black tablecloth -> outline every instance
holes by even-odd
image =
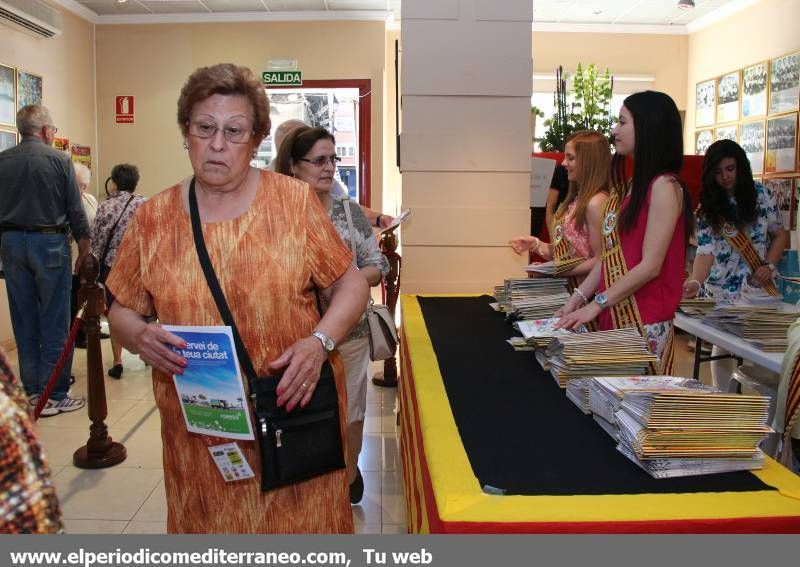
[[[508,494],[541,495],[578,495],[711,492],[767,490],[771,488],[749,472],[730,473],[671,479],[654,479],[616,450],[616,443],[589,417],[568,400],[549,373],[542,369],[531,352],[517,352],[504,340],[516,334],[502,313],[495,312],[487,305],[493,298],[483,297],[422,297],[418,298],[440,369],[455,421],[474,473],[482,487],[488,486],[503,490]]]

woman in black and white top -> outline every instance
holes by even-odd
[[[139,181],[139,172],[136,166],[128,164],[118,164],[112,170],[111,175],[106,182],[106,191],[109,195],[108,199],[99,204],[92,229],[91,238],[92,253],[100,263],[100,282],[104,283],[111,269],[119,246],[136,209],[147,200],[142,196],[134,193]],[[123,370],[121,356],[122,346],[113,339],[113,332],[111,340],[113,357],[113,365],[108,371],[109,376],[120,380]],[[106,309],[110,308],[113,297],[106,289]]]

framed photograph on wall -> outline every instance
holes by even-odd
[[[751,66],[744,68],[742,74],[741,115],[742,119],[746,119],[755,117],[765,115],[767,111],[767,82],[768,62],[762,62]]]
[[[789,172],[795,169],[797,158],[797,113],[767,119],[767,150],[765,160],[765,173]]]
[[[42,77],[19,69],[17,69],[17,107],[18,109],[31,104],[42,104],[42,92],[43,84]]]
[[[0,64],[0,125],[14,126],[16,115],[16,90],[15,71],[13,67]]]
[[[18,140],[17,132],[9,130],[0,130],[0,152],[4,151],[16,145]]]
[[[695,131],[695,155],[704,155],[709,146],[713,143],[714,139],[713,132],[711,129],[704,129]]]
[[[753,174],[758,174],[763,173],[764,169],[765,143],[766,126],[764,120],[740,124],[740,145],[744,150],[750,162]]]
[[[781,214],[784,228],[792,230],[796,229],[796,221],[797,199],[794,182],[794,179],[790,177],[773,177],[765,180],[764,185],[768,187],[776,197]]]
[[[732,124],[732,125],[716,127],[715,131],[714,141],[717,141],[723,139],[731,140],[738,143],[739,129],[738,124]]]
[[[715,118],[716,96],[716,80],[711,80],[702,82],[697,84],[696,89],[695,127],[710,126],[714,124]]]
[[[800,52],[785,56],[773,59],[770,65],[770,91],[769,114],[776,114],[800,110]]]
[[[740,72],[736,71],[722,76],[717,80],[717,96],[716,119],[716,123],[734,122],[738,120],[740,111],[739,107],[741,82],[740,79]]]

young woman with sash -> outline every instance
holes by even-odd
[[[768,294],[778,296],[775,281],[777,274],[775,267],[789,241],[789,235],[783,226],[777,197],[761,184],[754,182],[749,161],[743,149],[735,141],[721,140],[711,145],[706,152],[703,168],[700,206],[697,212],[696,238],[698,246],[692,269],[692,274],[683,285],[683,297],[707,296],[722,301],[737,301],[744,284],[760,287]],[[714,385],[726,391],[735,365],[735,359],[712,360],[711,372]],[[723,355],[727,352],[715,346],[711,355]]]
[[[619,121],[614,131],[616,151],[612,164],[613,188],[605,208],[602,230],[604,248],[602,258],[558,313],[562,317],[558,327],[571,328],[598,319],[600,330],[635,326],[647,341],[651,351],[659,357],[661,363],[651,365],[650,373],[667,373],[671,371],[673,356],[673,317],[681,297],[687,237],[693,224],[688,195],[677,175],[682,165],[683,151],[681,119],[674,101],[663,92],[645,91],[627,97],[620,112]],[[624,181],[626,156],[633,156],[633,177],[628,183]]]
[[[602,134],[592,131],[577,131],[568,138],[565,145],[565,155],[562,165],[566,168],[569,186],[567,197],[556,211],[553,222],[552,243],[545,243],[534,236],[514,237],[508,244],[519,254],[531,250],[543,258],[555,261],[558,276],[568,276],[574,288],[593,268],[602,250],[601,224],[603,208],[607,199],[610,176],[610,154],[608,140]]]

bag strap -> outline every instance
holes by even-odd
[[[355,244],[355,232],[351,214],[350,205],[350,200],[348,195],[342,199],[350,237],[350,245],[352,256],[352,261],[353,265],[357,267],[357,256]]]
[[[195,189],[195,178],[193,177],[190,183],[188,195],[191,223],[194,241],[199,261],[218,310],[225,324],[231,327],[239,361],[247,377],[251,380],[257,377],[252,361],[246,349],[218,280],[206,248],[202,231]]]
[[[131,195],[114,224],[111,228],[102,252],[101,256],[99,260],[99,265],[103,266],[109,250],[111,241],[112,241],[115,231],[120,221],[126,210],[136,195],[132,193]]]

